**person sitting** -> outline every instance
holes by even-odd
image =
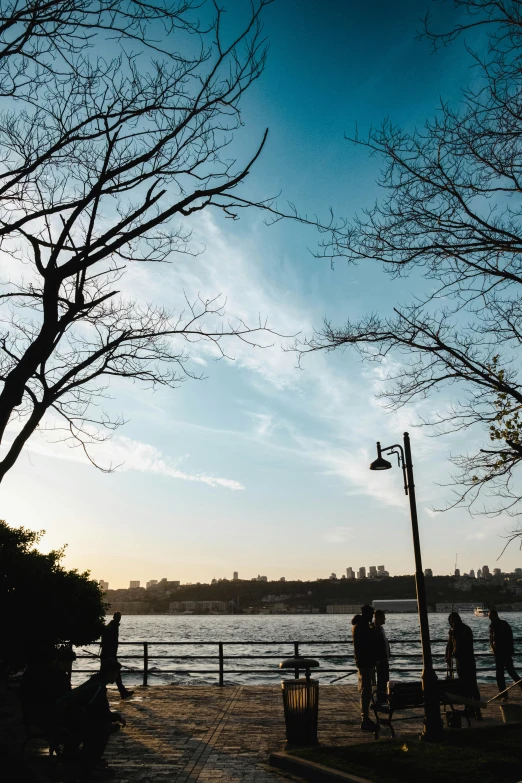
[[[57,701],[71,690],[70,675],[72,664],[77,657],[70,647],[39,646],[34,649],[33,654],[22,676],[20,687],[20,697],[26,722],[36,726],[46,735],[52,730],[54,718],[54,707]]]
[[[116,682],[119,672],[119,663],[113,659],[106,659],[101,664],[100,670],[85,682],[58,700],[55,709],[59,724],[73,729],[77,740],[68,744],[64,750],[64,758],[75,759],[83,770],[89,772],[101,760],[110,735],[126,725],[125,717],[120,713],[111,711],[107,696],[107,684]],[[80,742],[83,748],[79,752]]]

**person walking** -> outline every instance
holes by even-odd
[[[480,702],[480,694],[477,682],[476,663],[474,649],[473,633],[470,627],[464,623],[457,612],[451,612],[448,617],[450,627],[446,652],[446,662],[450,668],[453,657],[455,661],[457,675],[461,685],[462,695]],[[479,720],[483,719],[478,706],[475,710],[475,717]]]
[[[121,620],[121,612],[115,612],[111,621],[107,624],[102,632],[101,640],[100,659],[102,663],[108,660],[117,660],[117,655],[119,643],[119,627]],[[121,675],[121,666],[119,666],[115,680],[121,699],[129,698],[135,691],[128,689],[123,685]]]
[[[361,619],[352,625],[355,663],[358,670],[359,689],[361,696],[361,731],[374,731],[376,726],[369,716],[372,691],[372,678],[376,660],[376,636],[375,629],[371,623],[373,615],[373,606],[366,605],[361,608]]]
[[[386,702],[386,695],[389,678],[390,645],[384,627],[386,621],[385,612],[381,608],[374,611],[374,623],[376,639],[376,656],[377,692],[377,700],[380,702]]]
[[[496,674],[497,684],[500,692],[504,691],[506,687],[504,672],[506,670],[515,683],[522,680],[514,667],[513,662],[514,648],[512,631],[508,622],[499,618],[497,610],[491,609],[489,612],[489,618],[491,622],[489,635],[490,645],[492,651],[495,658]],[[504,693],[503,700],[508,699],[508,693]],[[522,682],[518,685],[522,690]]]

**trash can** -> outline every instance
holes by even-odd
[[[516,704],[500,704],[500,708],[503,720],[504,723],[517,722],[522,721],[522,705]]]
[[[282,690],[287,740],[289,744],[300,746],[311,746],[317,744],[319,681],[310,679],[310,669],[318,667],[320,662],[299,656],[287,659],[280,663],[280,669],[305,670],[305,676],[298,679],[282,680]]]

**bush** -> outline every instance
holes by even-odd
[[[100,586],[90,578],[89,572],[80,573],[76,570],[67,570],[60,565],[66,548],[44,554],[36,548],[45,531],[36,532],[23,528],[12,528],[4,521],[0,521],[0,605],[2,609],[3,632],[0,641],[0,658],[11,672],[21,671],[32,653],[63,643],[71,642],[75,645],[89,644],[99,638],[104,622],[105,606]]]

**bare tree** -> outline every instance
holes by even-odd
[[[484,426],[491,443],[479,451],[456,458],[457,503],[478,511],[520,513],[521,488],[514,471],[522,460],[522,393],[520,361],[522,354],[522,3],[509,0],[456,0],[455,5],[467,14],[456,27],[442,34],[431,32],[428,19],[425,34],[436,49],[475,27],[487,30],[488,44],[483,56],[472,52],[475,87],[465,89],[457,109],[443,102],[436,116],[420,130],[409,134],[387,120],[365,138],[351,139],[383,159],[380,183],[384,190],[383,199],[332,234],[323,242],[323,256],[348,258],[352,262],[380,261],[394,278],[419,270],[429,282],[428,295],[409,304],[336,327],[328,321],[300,350],[307,351],[355,347],[366,360],[379,361],[391,353],[402,362],[384,395],[391,410],[425,397],[444,386],[453,386],[453,406],[426,422],[438,433]]]
[[[181,55],[170,45],[169,38],[180,31],[202,32],[197,19],[190,13],[205,4],[205,0],[152,0],[146,3],[134,0],[35,0],[23,3],[18,0],[6,0],[0,4],[0,96],[27,96],[43,84],[54,81],[58,74],[63,81],[78,71],[78,66],[86,64],[86,51],[99,46],[101,33],[112,46],[125,46],[137,44],[171,59],[180,59]]]
[[[227,335],[256,344],[261,325],[253,329],[238,321],[219,324],[223,301],[194,297],[183,313],[173,314],[158,305],[139,305],[120,292],[122,275],[129,264],[161,262],[190,251],[190,216],[212,208],[234,219],[241,208],[252,206],[274,209],[270,201],[254,203],[237,193],[263,148],[268,132],[261,135],[249,161],[238,163],[233,159],[233,134],[242,124],[240,105],[242,95],[262,73],[266,56],[260,15],[271,0],[252,0],[248,21],[231,38],[224,35],[222,10],[213,3],[205,11],[206,24],[199,24],[195,13],[203,3],[180,0],[144,3],[119,0],[36,0],[26,3],[0,3],[0,93],[5,100],[0,116],[0,249],[6,276],[0,292],[0,437],[6,449],[0,464],[0,481],[15,462],[28,439],[50,411],[62,422],[70,443],[85,449],[120,424],[103,413],[102,401],[109,382],[114,376],[172,388],[189,375],[185,346],[197,340],[208,340],[218,347]],[[12,441],[5,442],[6,427],[15,429]]]

